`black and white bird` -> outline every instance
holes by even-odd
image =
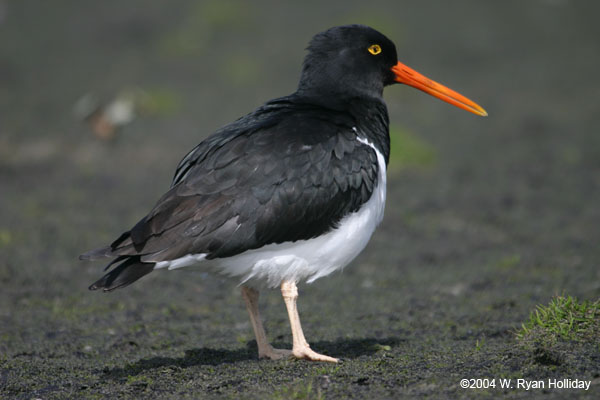
[[[396,83],[407,84],[478,115],[487,115],[483,108],[459,94],[421,75],[398,61],[394,44],[377,30],[361,25],[333,27],[310,40],[297,91],[291,95],[271,100],[251,113],[220,129],[189,152],[178,165],[171,187],[144,218],[108,246],[83,254],[80,259],[93,260],[105,257],[114,258],[107,267],[114,267],[89,288],[109,291],[126,286],[154,270],[196,266],[239,279],[256,338],[259,356],[274,359],[290,357],[333,362],[337,359],[312,351],[303,334],[296,306],[298,281],[312,282],[346,266],[363,250],[383,216],[386,197],[386,169],[390,152],[389,123],[387,108],[382,96],[384,87]],[[259,288],[280,287],[288,311],[293,338],[293,350],[274,349],[268,342],[258,310]]]

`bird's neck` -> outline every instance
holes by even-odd
[[[349,109],[352,114],[356,116],[356,127],[358,132],[366,137],[382,154],[387,165],[389,161],[390,147],[389,124],[389,118],[386,103],[381,99],[369,99],[362,98],[349,101]]]
[[[310,98],[315,101],[319,101],[324,103],[341,104],[345,105],[350,101],[363,100],[368,103],[373,102],[380,102],[385,104],[383,100],[383,87],[375,87],[365,84],[364,86],[359,84],[361,82],[356,82],[351,86],[345,85],[341,82],[335,79],[313,82],[315,80],[301,79],[297,90],[295,94],[301,97]]]
[[[371,97],[363,94],[359,95],[346,94],[344,95],[337,94],[325,95],[321,92],[299,90],[291,96],[295,104],[309,104],[327,109],[347,116],[348,123],[353,125],[348,128],[356,128],[358,135],[363,136],[377,147],[384,157],[387,165],[389,158],[390,149],[389,126],[389,118],[386,104],[381,96]]]

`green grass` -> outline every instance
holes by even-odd
[[[274,394],[273,399],[276,400],[282,399],[291,400],[320,400],[324,399],[323,394],[319,388],[313,387],[313,382],[312,381],[308,382],[297,382],[289,386],[283,388],[279,391]]]
[[[521,339],[525,339],[530,337],[539,336],[548,339],[559,339],[577,341],[596,340],[600,334],[600,299],[594,302],[587,301],[579,302],[576,298],[569,296],[557,296],[551,300],[547,306],[538,305],[535,310],[531,313],[528,321],[522,325],[521,329],[516,335]]]
[[[131,375],[127,377],[127,384],[132,385],[139,385],[146,386],[151,384],[155,382],[150,378],[144,375],[135,375],[133,376]]]
[[[407,168],[426,168],[435,164],[436,158],[436,151],[431,145],[410,131],[395,126],[390,127],[391,152],[390,155],[390,170],[397,170]]]
[[[144,114],[156,116],[170,116],[176,114],[181,109],[183,101],[182,100],[180,94],[173,90],[162,88],[152,88],[148,89],[140,90],[134,93],[137,107]]]
[[[475,345],[475,350],[478,352],[480,352],[483,348],[485,344],[485,338],[482,337],[481,339],[477,339]]]
[[[10,230],[6,229],[0,229],[0,247],[2,247],[10,245],[13,240],[13,235]]]

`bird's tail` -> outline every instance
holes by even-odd
[[[140,261],[140,256],[119,256],[108,265],[107,268],[116,263],[122,261],[119,265],[115,267],[101,278],[88,287],[91,290],[96,290],[101,289],[106,292],[127,286],[132,283],[151,272],[154,269],[155,263],[148,263]]]
[[[87,260],[94,261],[102,258],[113,257],[117,257],[112,263],[108,264],[107,268],[113,264],[124,259],[129,257],[126,256],[135,256],[135,252],[131,253],[132,249],[127,247],[131,247],[131,231],[126,231],[121,236],[108,246],[89,251],[79,256],[79,260]],[[116,256],[125,256],[120,258]]]

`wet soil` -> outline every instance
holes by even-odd
[[[0,0],[0,398],[298,398],[598,398],[600,394],[600,347],[597,341],[542,343],[518,340],[515,333],[534,308],[561,293],[595,301],[600,297],[600,112],[600,32],[598,3],[561,0],[417,2],[262,3],[170,1],[41,2]],[[179,158],[211,132],[271,98],[294,91],[306,42],[315,33],[333,25],[352,22],[371,24],[396,41],[401,61],[476,100],[489,111],[489,118],[478,118],[407,87],[389,87],[385,93],[394,130],[405,132],[414,142],[395,141],[397,147],[417,148],[428,156],[394,160],[389,175],[386,217],[365,251],[346,270],[300,288],[299,307],[306,336],[315,350],[343,359],[341,364],[257,360],[256,344],[236,282],[195,269],[153,273],[126,289],[107,294],[89,292],[86,287],[100,275],[103,264],[78,262],[78,254],[109,242],[144,215],[166,188]],[[73,105],[88,92],[106,100],[129,88],[145,91],[154,104],[108,141],[97,138],[73,112]],[[269,337],[279,347],[290,347],[292,338],[279,291],[263,292],[260,302]],[[516,388],[516,379],[545,382],[552,379],[591,380],[590,390]],[[495,378],[496,388],[462,389],[459,383],[462,379]],[[500,378],[512,379],[513,388],[500,388]]]

